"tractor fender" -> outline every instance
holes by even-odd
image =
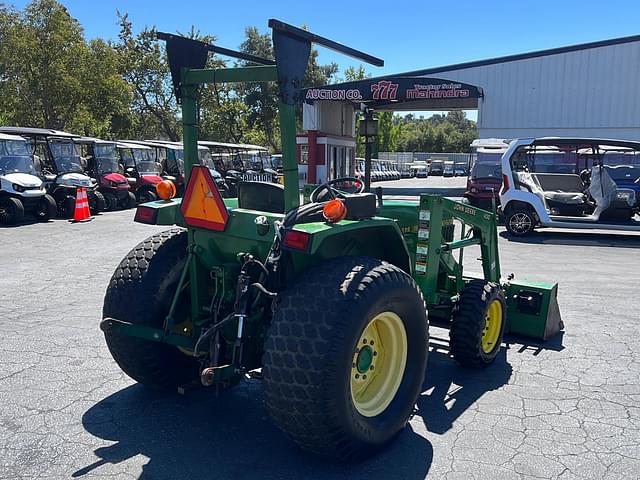
[[[296,225],[295,230],[306,231],[312,235],[310,247],[307,252],[290,251],[296,272],[300,273],[307,268],[333,258],[348,256],[364,256],[386,261],[411,274],[411,262],[409,253],[398,224],[394,220],[383,218],[375,218],[370,220],[343,222],[333,225],[327,223],[321,224]]]

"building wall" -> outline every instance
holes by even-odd
[[[638,92],[640,85],[640,42],[632,42],[509,62],[449,71],[430,72],[429,76],[455,80],[479,86],[484,90],[484,100],[479,104],[478,123],[480,137],[515,138],[519,137],[553,135],[566,136],[596,136],[640,140],[640,96]]]

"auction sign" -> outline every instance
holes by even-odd
[[[394,78],[365,80],[305,89],[303,92],[305,101],[310,102],[318,100],[384,103],[417,100],[467,98],[482,98],[482,91],[474,86],[458,82],[434,78],[414,77],[392,77]]]

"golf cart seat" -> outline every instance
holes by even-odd
[[[238,207],[240,208],[273,213],[285,213],[285,203],[284,186],[279,184],[267,182],[254,181],[238,182]]]
[[[589,192],[596,204],[596,208],[592,215],[596,220],[607,219],[614,219],[627,220],[632,218],[633,214],[633,207],[636,201],[635,192],[631,189],[618,188],[617,185],[608,172],[603,166],[594,166],[591,170],[591,183],[589,187]]]
[[[571,205],[580,205],[585,203],[586,199],[584,192],[585,186],[579,175],[573,174],[538,173],[533,174],[544,193],[545,199],[554,202]]]

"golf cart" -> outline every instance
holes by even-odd
[[[442,176],[444,172],[444,160],[438,159],[432,159],[430,163],[429,175],[440,176]]]
[[[120,163],[124,166],[124,172],[131,189],[135,196],[138,203],[144,203],[157,200],[156,186],[163,180],[160,175],[162,172],[162,167],[155,159],[153,151],[150,147],[138,144],[129,143],[117,141],[117,149]]]
[[[73,140],[80,149],[80,154],[86,163],[86,171],[97,183],[97,189],[105,197],[105,210],[112,210],[134,208],[136,204],[136,197],[131,191],[127,178],[123,175],[124,171],[119,158],[116,142],[102,140],[90,137],[80,137]]]
[[[499,193],[502,182],[501,158],[508,148],[508,143],[501,139],[491,138],[486,139],[476,139],[470,144],[471,150],[469,162],[470,170],[467,181],[464,197],[468,200],[470,204],[486,210],[491,210],[493,205],[498,206],[500,202]]]
[[[411,169],[413,176],[417,178],[426,178],[430,175],[429,166],[426,161],[414,161],[411,165]]]
[[[520,236],[528,235],[537,227],[548,227],[586,229],[603,229],[627,231],[640,231],[640,210],[636,190],[617,185],[610,172],[623,162],[629,165],[640,165],[640,142],[604,139],[543,137],[513,140],[502,158],[503,185],[500,195],[507,230],[511,235]],[[633,184],[640,183],[640,179],[634,179]]]
[[[216,46],[161,32],[158,36],[165,41],[176,94],[182,108],[186,186],[184,198],[173,198],[174,189],[158,189],[164,199],[138,206],[135,219],[140,223],[170,226],[134,247],[115,270],[105,295],[101,325],[110,353],[125,373],[144,385],[172,390],[195,384],[220,388],[235,386],[247,375],[259,376],[264,382],[265,409],[283,433],[303,448],[326,457],[349,461],[371,456],[393,440],[405,426],[422,391],[429,347],[429,319],[450,327],[450,346],[453,357],[463,366],[483,368],[496,360],[505,331],[548,339],[562,328],[556,298],[557,286],[501,278],[495,214],[436,195],[423,194],[418,201],[388,201],[381,204],[364,183],[352,177],[333,179],[313,188],[308,204],[300,205],[296,151],[296,114],[312,42],[380,66],[381,60],[296,27],[271,19],[275,62],[223,49],[227,53],[262,66],[205,69],[208,51],[221,52]],[[222,199],[209,170],[198,163],[198,91],[204,83],[277,81],[285,184],[250,181],[238,183],[238,197]],[[476,278],[463,275],[461,248],[479,246],[483,274]],[[460,223],[460,239],[454,241],[454,221]]]
[[[54,199],[46,193],[43,182],[38,176],[34,165],[30,146],[24,138],[14,135],[0,134],[0,224],[13,225],[21,222],[25,213],[31,213],[39,221],[46,221],[56,216],[57,209]]]
[[[217,169],[209,148],[198,143],[198,154],[199,164],[207,167],[209,170],[215,182],[217,187],[224,196],[228,197],[228,189],[225,180]],[[175,152],[176,156],[182,161],[182,165],[184,169],[184,157],[183,144],[179,142],[162,142],[158,141],[158,143],[165,143],[178,148]]]
[[[271,183],[280,183],[280,176],[272,164],[272,159],[267,148],[256,145],[246,144],[237,144],[209,141],[198,141],[198,147],[208,147],[216,169],[221,172],[226,183],[225,190],[225,196],[233,197],[237,196],[237,190],[239,182],[254,181],[259,181]]]
[[[136,144],[146,146],[152,149],[155,161],[162,166],[161,177],[174,183],[179,196],[184,192],[184,171],[183,148],[175,143],[155,140],[146,140],[142,141],[136,140],[121,140],[121,142]]]
[[[465,162],[455,162],[454,165],[454,176],[466,176],[467,174],[467,163]]]
[[[0,133],[19,135],[28,140],[31,144],[36,171],[44,182],[47,193],[53,197],[57,206],[57,215],[66,218],[73,216],[78,188],[85,188],[87,193],[90,208],[92,215],[105,210],[105,200],[102,194],[96,190],[96,184],[84,172],[84,161],[80,156],[73,140],[80,137],[66,132],[49,129],[22,127],[6,127],[0,127]]]

